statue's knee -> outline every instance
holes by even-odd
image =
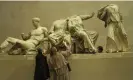
[[[5,40],[9,41],[12,40],[12,37],[9,37]]]
[[[83,32],[79,33],[82,35],[80,36],[86,37],[87,35],[87,33]]]
[[[7,39],[11,39],[11,37],[7,37]]]

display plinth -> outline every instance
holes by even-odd
[[[132,73],[133,75],[133,52],[129,52],[125,53],[108,53],[90,54],[73,54],[70,58],[69,60],[72,70],[70,73],[70,76],[71,80],[133,80]],[[34,70],[34,65],[35,67],[34,60],[35,55],[8,55],[4,54],[6,55],[0,55],[0,80],[33,80]]]

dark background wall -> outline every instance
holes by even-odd
[[[5,40],[8,36],[19,38],[20,38],[20,35],[22,32],[27,33],[33,28],[31,21],[32,18],[37,16],[41,18],[41,25],[46,27],[49,29],[53,21],[58,19],[63,18],[76,14],[89,14],[93,12],[97,12],[98,9],[103,6],[111,3],[112,4],[118,4],[123,15],[124,19],[124,25],[128,35],[128,39],[130,44],[131,44],[133,40],[132,36],[133,30],[132,25],[133,27],[133,6],[133,2],[127,1],[128,2],[118,1],[119,2],[114,1],[108,2],[110,1],[103,2],[105,1],[91,1],[69,2],[62,2],[58,1],[54,2],[53,1],[49,2],[44,1],[28,2],[30,1],[25,2],[17,1],[19,2],[13,1],[4,2],[0,1],[0,43]],[[103,25],[104,25],[103,22],[98,19],[97,18],[95,14],[94,18],[90,19],[91,20],[84,21],[85,28],[89,30],[94,30],[98,32],[99,32],[100,35],[98,40],[97,45],[102,45],[104,46],[106,41],[107,29],[105,29]]]

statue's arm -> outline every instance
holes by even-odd
[[[87,20],[91,18],[95,15],[94,11],[91,15],[78,15],[80,16],[82,20]]]
[[[44,35],[44,37],[47,37],[48,35],[48,31],[46,27],[44,27],[42,28]]]
[[[22,32],[21,36],[23,40],[28,40],[31,36],[31,32],[26,35],[23,33]]]
[[[42,28],[44,36],[44,38],[40,41],[44,42],[42,41],[47,41],[48,39],[48,31],[46,27],[44,27]]]

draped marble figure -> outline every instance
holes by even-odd
[[[80,38],[82,41],[83,39],[83,43],[84,45],[80,47],[83,47],[89,51],[90,52],[97,52],[97,49],[95,47],[95,43],[98,37],[98,33],[95,31],[89,31],[84,28],[83,21],[86,20],[87,20],[93,17],[94,15],[94,13],[91,14],[93,15],[76,15],[68,17],[68,24],[69,30],[71,34],[71,36],[72,36],[78,39]],[[80,44],[80,40],[79,39],[79,44]]]
[[[98,37],[98,33],[95,31],[89,31],[85,30],[84,25],[83,27],[83,22],[81,21],[89,19],[92,17],[93,17],[94,13],[91,15],[79,15],[79,16],[77,15],[71,16],[65,19],[62,19],[54,21],[52,26],[50,30],[50,32],[49,39],[52,44],[56,45],[60,44],[64,41],[65,42],[71,47],[72,42],[72,38],[70,37],[74,36],[80,38],[84,41],[83,46],[79,46],[83,48],[84,47],[90,51],[91,48],[92,50],[92,51],[96,52],[96,48],[94,46],[96,41]]]
[[[70,48],[71,46],[71,36],[69,32],[68,31],[67,20],[65,19],[61,19],[54,21],[51,28],[49,32],[49,34],[48,38],[51,44],[57,47],[63,47],[64,43],[66,43]]]
[[[106,52],[112,52],[110,53],[115,52],[123,52],[128,50],[128,47],[127,34],[125,30],[122,22],[123,22],[122,16],[120,12],[119,7],[115,4],[108,4],[110,5],[105,6],[98,11],[98,15],[97,15],[99,19],[105,22],[105,28],[107,28],[108,32],[107,37],[106,48]]]
[[[21,34],[23,40],[11,37],[8,37],[0,46],[0,50],[2,53],[7,46],[8,48],[9,43],[10,43],[18,47],[23,49],[27,51],[30,51],[35,50],[37,45],[41,42],[45,40],[45,37],[47,37],[47,34],[48,32],[46,27],[42,27],[40,24],[40,18],[35,17],[35,18],[32,19],[32,23],[33,23],[34,28],[31,32],[30,31],[28,35],[24,35],[24,33]]]

